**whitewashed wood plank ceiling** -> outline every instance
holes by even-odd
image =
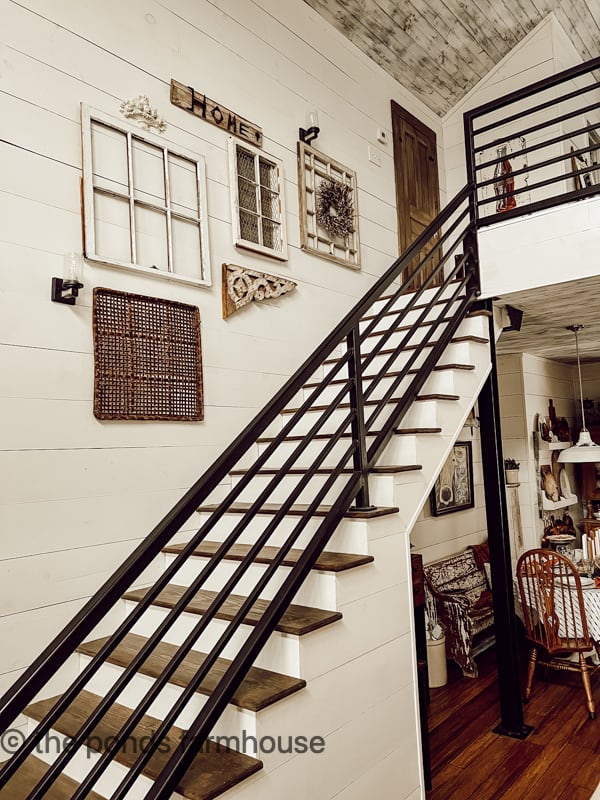
[[[553,11],[584,61],[600,55],[600,0],[304,0],[315,10],[398,81],[414,92],[426,105],[441,116],[453,107],[471,88],[548,14]]]
[[[582,323],[585,327],[579,336],[579,347],[582,361],[597,361],[600,357],[600,319],[597,299],[600,295],[600,277],[593,277],[504,295],[497,300],[499,305],[511,305],[523,311],[521,331],[503,332],[497,344],[497,354],[504,354],[524,352],[568,363],[576,363],[574,334],[565,328],[570,325]]]

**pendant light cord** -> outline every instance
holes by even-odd
[[[582,379],[581,373],[580,358],[578,344],[578,332],[584,327],[581,325],[574,325],[569,328],[574,332],[576,341],[576,353],[578,369],[579,386],[580,390],[580,396],[582,419],[582,431],[587,431],[585,419],[583,396]]]

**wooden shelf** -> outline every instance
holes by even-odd
[[[578,503],[578,499],[576,495],[572,495],[555,502],[548,499],[542,489],[542,504],[543,510],[549,511],[562,509]]]
[[[571,441],[566,442],[562,442],[553,442],[547,443],[549,450],[562,450],[570,448],[572,445]]]

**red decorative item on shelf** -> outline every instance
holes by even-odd
[[[516,207],[517,203],[512,193],[514,192],[514,178],[511,164],[509,160],[506,156],[506,150],[504,147],[502,152],[498,153],[503,156],[502,161],[498,162],[495,168],[494,176],[495,180],[494,187],[495,193],[499,198],[496,203],[496,212],[504,212],[510,210]]]

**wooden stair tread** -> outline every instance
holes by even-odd
[[[33,756],[29,756],[20,767],[15,774],[0,791],[0,800],[25,800],[47,771],[50,765]],[[44,794],[44,800],[70,800],[80,783],[62,773]],[[105,800],[102,796],[94,792],[90,792],[86,796],[87,800]]]
[[[456,400],[460,399],[460,395],[439,393],[418,394],[414,401],[419,401],[435,399],[444,400]],[[329,409],[330,405],[316,405],[307,409],[305,413],[313,411],[325,411]],[[295,408],[286,408],[279,412],[283,415],[288,415],[297,413],[300,409],[297,407]],[[381,403],[381,399],[363,401],[365,406],[376,406]],[[351,403],[339,403],[335,408],[342,409],[347,409],[351,408]],[[399,402],[404,398],[390,398],[385,405]]]
[[[415,399],[415,401],[440,400],[456,401],[460,399],[460,395],[453,394],[439,393],[428,393],[419,395]]]
[[[422,427],[420,428],[397,428],[393,429],[394,435],[407,435],[441,433],[442,427]],[[302,441],[307,437],[301,435],[285,436],[285,441],[295,442]],[[331,438],[333,434],[315,434],[312,439],[319,440],[327,440]],[[263,437],[256,440],[259,443],[269,443],[274,441],[276,437]],[[366,431],[366,437],[371,437],[381,434],[380,430]],[[352,438],[350,433],[342,434],[341,438]]]
[[[375,561],[373,556],[329,551],[323,551],[313,568],[320,571],[340,572]],[[194,549],[193,556],[212,557],[223,542],[209,540],[205,540]],[[234,544],[223,557],[226,560],[242,561],[248,553],[252,545],[248,544]],[[275,558],[281,549],[274,546],[264,546],[253,561],[262,564],[270,564]],[[290,567],[295,565],[304,552],[302,549],[292,548],[284,558],[281,566]],[[165,547],[162,552],[174,554],[180,553],[186,545],[179,544]]]
[[[466,316],[470,318],[471,317],[479,317],[481,316],[490,318],[493,317],[493,312],[489,310],[485,309],[474,309],[476,310],[469,311]]]
[[[387,355],[428,347],[426,348],[433,347],[437,344],[437,341],[431,341],[425,344],[419,343],[405,346],[400,350],[396,348],[381,349],[376,356]],[[485,337],[470,335],[453,337],[450,341],[450,343],[474,342],[477,343],[489,343],[489,339]],[[326,359],[322,364],[336,364],[339,360],[339,356],[338,358]],[[367,357],[371,353],[364,353],[362,357]]]
[[[344,518],[353,519],[366,519],[389,515],[398,513],[399,507],[386,507],[382,506],[366,510],[354,510],[351,508],[344,514]],[[252,507],[252,503],[238,503],[231,504],[226,513],[239,514],[244,514]],[[266,515],[275,515],[280,509],[282,505],[266,503],[255,513]],[[285,513],[289,516],[301,516],[305,514],[308,508],[308,504],[295,504]],[[203,504],[196,509],[200,513],[211,513],[217,510],[221,504]],[[311,516],[320,517],[324,517],[330,512],[331,506],[326,505],[318,506]]]
[[[209,740],[194,760],[175,790],[190,800],[211,800],[261,769],[263,762]],[[53,725],[53,729],[69,737],[74,736],[103,698],[83,690]],[[111,741],[130,716],[132,710],[115,702],[91,733],[89,739],[90,748],[100,752],[104,751],[103,743]],[[139,748],[130,746],[132,741],[140,743],[149,740],[160,725],[160,721],[146,714],[135,727],[128,744],[116,754],[115,760],[130,768],[139,756]],[[156,779],[184,735],[184,730],[173,726],[166,738],[144,767],[143,774],[152,779]],[[55,697],[29,705],[24,713],[38,721],[52,708],[59,698]]]
[[[230,702],[237,707],[256,712],[305,687],[307,681],[258,667],[251,667]],[[139,668],[139,672],[157,679],[180,649],[175,645],[161,641]],[[126,668],[148,640],[146,637],[129,633],[107,658],[108,662]],[[192,649],[168,681],[172,684],[186,688],[206,659],[207,654]],[[224,658],[219,657],[197,690],[201,694],[210,695],[232,662]],[[82,644],[78,649],[79,653],[92,657],[96,655],[110,637],[106,637]]]
[[[453,363],[436,366],[433,371],[462,370],[466,371],[475,369],[474,365]],[[349,382],[349,378],[342,378],[330,381],[328,385],[341,385]],[[306,389],[316,388],[321,385],[324,381],[319,381],[306,384],[301,388]],[[397,371],[385,372],[385,378],[402,376],[402,371]],[[372,380],[380,376],[375,374],[363,375],[363,380]],[[419,369],[411,369],[406,372],[406,376],[418,374]]]
[[[473,335],[467,335],[463,336],[457,336],[450,341],[457,343],[471,341],[479,343],[489,343],[489,338],[485,337]]]
[[[435,434],[443,432],[441,427],[413,427],[411,428],[398,428],[394,429],[394,433],[401,435],[431,434]]]
[[[295,604],[291,604],[282,617],[275,629],[280,632],[298,635],[305,634],[330,624],[342,618],[342,613]],[[153,605],[171,609],[186,591],[187,587],[169,583],[153,602]],[[203,615],[217,595],[217,591],[199,590],[185,608],[185,612]],[[229,621],[233,619],[246,598],[242,595],[230,594],[214,617]],[[258,599],[244,619],[244,624],[256,625],[270,604],[268,600]],[[139,602],[148,590],[143,588],[131,591],[123,595],[124,599]]]
[[[411,465],[398,465],[375,467],[370,472],[403,472],[423,469],[421,464],[413,464]],[[276,475],[280,473],[280,468],[266,468],[257,470],[256,474],[261,475]],[[304,475],[309,469],[298,468],[296,469],[290,469],[286,471],[286,475]],[[334,467],[329,468],[321,468],[314,471],[317,475],[329,475],[333,472]],[[249,470],[243,469],[230,470],[229,474],[234,476],[241,475],[245,475]],[[340,474],[353,474],[355,469],[347,468],[341,470]]]

